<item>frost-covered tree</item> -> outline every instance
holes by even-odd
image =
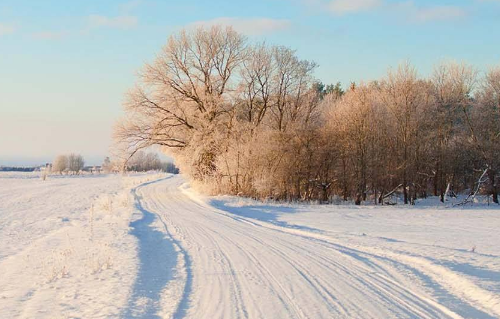
[[[433,144],[435,148],[430,157],[434,160],[433,173],[433,192],[435,196],[439,195],[444,201],[445,192],[449,185],[453,183],[454,178],[457,174],[456,169],[460,166],[462,158],[457,158],[457,156],[464,155],[471,148],[459,142],[464,140],[466,129],[463,118],[463,110],[470,104],[472,91],[476,82],[477,72],[471,66],[454,62],[447,62],[436,66],[431,81],[431,91],[434,99],[435,107],[433,111],[433,124],[429,133],[433,139]],[[458,140],[459,135],[462,135]]]
[[[357,204],[366,199],[370,182],[371,172],[374,171],[374,149],[378,147],[379,137],[377,133],[377,127],[382,119],[378,113],[376,94],[378,92],[369,86],[363,84],[349,91],[331,105],[327,115],[327,129],[329,133],[336,138],[337,143],[337,147],[340,151],[341,156],[340,160],[345,164],[342,168],[342,173],[340,178],[344,184],[343,189],[345,198],[353,196]],[[356,186],[350,194],[349,188],[348,183],[352,183]],[[352,167],[352,172],[348,172],[349,167]]]
[[[74,174],[79,174],[80,172],[84,167],[84,159],[81,155],[72,153],[73,154],[71,154],[67,156],[68,160],[68,170]]]
[[[133,157],[129,160],[128,164],[128,168],[133,171],[144,171],[159,170],[163,169],[163,164],[159,158],[158,154],[154,153],[147,153],[140,151],[135,153]]]
[[[463,109],[467,123],[469,127],[472,145],[471,147],[476,148],[482,163],[487,170],[488,182],[489,187],[488,191],[491,195],[494,203],[499,203],[498,194],[499,190],[498,183],[498,175],[500,168],[500,71],[500,67],[496,67],[491,69],[486,75],[479,91],[475,102],[470,109],[466,108]]]
[[[110,157],[105,157],[105,158],[101,166],[103,172],[105,173],[109,173],[113,171],[114,167],[113,163],[111,161]]]
[[[419,135],[421,131],[422,121],[421,115],[426,111],[427,93],[421,81],[418,80],[416,69],[408,63],[399,66],[396,71],[389,71],[386,79],[382,80],[381,98],[391,117],[395,134],[394,139],[395,146],[394,150],[397,157],[397,166],[394,168],[399,176],[404,196],[404,203],[407,204],[410,200],[415,199],[416,189],[416,175],[419,170],[415,167],[419,164],[419,145],[421,141]]]
[[[464,64],[449,63],[438,66],[429,80],[419,77],[415,68],[408,63],[388,72],[384,78],[365,84],[352,84],[346,92],[340,85],[323,85],[314,78],[315,63],[300,59],[293,49],[261,43],[249,43],[246,38],[229,27],[215,27],[185,30],[171,37],[156,59],[142,69],[137,86],[129,92],[125,105],[126,116],[117,127],[115,136],[127,154],[125,163],[130,169],[146,170],[159,166],[157,157],[140,151],[155,144],[174,157],[182,172],[211,193],[227,193],[284,200],[319,200],[327,202],[337,195],[360,204],[364,201],[386,203],[392,195],[401,194],[405,203],[414,203],[415,199],[434,193],[444,201],[447,194],[474,188],[479,174],[487,168],[488,193],[497,201],[499,127],[500,91],[500,70],[494,69],[488,73],[479,89],[474,90],[478,72]]]
[[[146,66],[140,76],[141,83],[129,93],[125,107],[130,112],[136,112],[137,117],[124,122],[116,134],[132,144],[133,149],[143,148],[153,144],[181,148],[186,147],[198,131],[205,135],[205,131],[220,117],[228,112],[226,101],[229,97],[225,94],[232,89],[231,77],[235,68],[243,57],[245,38],[229,28],[214,27],[208,30],[200,29],[190,33],[184,31],[177,35],[171,37],[159,56],[153,63]]]
[[[248,45],[245,37],[237,33],[233,29],[216,26],[208,29],[198,29],[194,31],[183,31],[179,34],[171,37],[155,62],[146,66],[140,76],[140,83],[129,95],[125,107],[130,116],[123,120],[116,131],[116,136],[132,154],[153,144],[168,147],[183,171],[198,180],[215,182],[220,187],[238,191],[242,180],[252,178],[246,175],[240,179],[241,165],[247,165],[256,154],[251,152],[246,145],[254,139],[255,127],[264,124],[262,130],[284,131],[296,123],[309,121],[314,111],[315,98],[311,93],[311,74],[314,64],[299,60],[291,49],[280,47],[268,47],[262,44],[255,46]],[[234,148],[232,142],[239,143],[240,147]]]
[[[54,160],[54,161],[52,165],[52,172],[55,172],[61,174],[68,169],[69,164],[68,159],[69,158],[65,155],[58,155]]]

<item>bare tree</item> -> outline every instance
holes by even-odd
[[[81,155],[72,153],[73,154],[71,154],[67,156],[68,160],[68,170],[73,173],[78,175],[83,168],[85,163],[83,158]]]
[[[381,96],[383,101],[387,106],[395,121],[395,128],[397,133],[395,137],[396,145],[395,151],[398,153],[399,157],[396,169],[400,172],[402,187],[403,187],[404,203],[408,205],[409,199],[409,187],[414,185],[414,181],[416,172],[413,168],[415,156],[413,156],[418,139],[416,139],[420,124],[419,119],[419,113],[425,100],[423,93],[422,87],[417,77],[416,69],[408,63],[399,66],[395,72],[389,71],[387,78],[382,85],[382,92]]]
[[[481,156],[487,171],[489,188],[488,192],[492,195],[493,202],[499,204],[498,193],[498,172],[500,168],[500,160],[498,156],[500,152],[500,66],[492,69],[486,74],[472,109],[464,107],[463,111],[470,130],[471,138]]]
[[[470,100],[470,95],[474,87],[476,81],[477,73],[473,68],[465,64],[459,64],[455,62],[448,62],[437,66],[432,77],[432,93],[435,99],[436,107],[434,114],[434,122],[433,129],[435,133],[435,144],[436,150],[434,153],[435,157],[434,178],[433,186],[434,188],[434,195],[440,195],[442,201],[444,201],[445,191],[448,187],[447,185],[453,180],[453,162],[455,158],[453,149],[456,145],[454,138],[458,133],[463,131],[462,121],[456,121],[467,106]]]
[[[235,84],[230,81],[245,56],[246,39],[231,28],[216,26],[209,29],[198,29],[193,32],[182,31],[179,35],[172,36],[154,63],[146,65],[140,76],[141,83],[129,94],[125,107],[129,115],[117,128],[116,137],[122,143],[132,156],[135,151],[154,145],[189,150],[191,145],[200,143],[206,146],[204,151],[199,153],[198,163],[202,172],[212,165],[213,148],[217,143],[213,140],[215,131],[221,129],[220,118],[226,116],[233,107],[231,94],[235,89]]]
[[[68,169],[69,165],[68,158],[66,155],[58,155],[54,160],[53,164],[52,165],[52,171],[57,173],[61,174]]]
[[[113,163],[111,161],[110,157],[105,157],[105,158],[101,166],[103,172],[105,173],[109,173],[113,171]]]
[[[255,126],[259,126],[265,117],[267,112],[271,106],[272,84],[272,78],[276,68],[275,63],[273,63],[273,54],[272,49],[262,43],[250,48],[242,67],[241,74],[242,82],[239,89],[241,98],[239,105],[239,111],[243,119],[251,123]]]

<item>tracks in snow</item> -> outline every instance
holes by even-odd
[[[492,295],[445,268],[437,266],[422,258],[404,255],[371,247],[362,247],[347,243],[339,243],[333,238],[294,229],[289,229],[232,215],[191,199],[178,189],[184,180],[178,176],[142,185],[137,189],[139,209],[144,217],[132,225],[139,240],[140,270],[131,300],[131,305],[124,315],[132,317],[144,294],[151,300],[150,305],[144,308],[142,314],[171,318],[401,318],[459,318],[472,314],[486,318],[500,316],[498,296]],[[433,293],[429,280],[464,305],[450,309],[442,304]],[[163,236],[160,241],[158,235],[162,227]],[[148,276],[157,278],[151,282]]]

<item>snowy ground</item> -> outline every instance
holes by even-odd
[[[125,177],[115,175],[77,176],[53,176],[42,182],[38,173],[0,173],[0,318],[109,318],[119,316],[126,304],[137,270],[136,241],[129,233],[129,225],[133,212],[133,199],[129,189],[156,176],[140,175]]]
[[[277,205],[230,197],[203,197],[188,188],[181,176],[161,176],[142,175],[130,177],[110,176],[74,178],[55,178],[45,181],[0,174],[0,318],[350,318],[500,318],[500,210],[492,207],[454,209],[423,205],[410,208],[294,205]]]

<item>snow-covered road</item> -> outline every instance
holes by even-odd
[[[369,244],[364,241],[298,226],[289,227],[285,224],[273,223],[231,213],[214,207],[182,190],[183,179],[179,175],[143,185],[135,189],[136,205],[143,216],[133,224],[133,233],[138,239],[140,268],[127,308],[123,313],[125,317],[156,315],[168,318],[500,318],[500,294],[479,284],[475,280],[421,255],[418,250],[409,251],[409,246],[399,245],[397,250]],[[485,256],[494,262],[499,256]],[[490,271],[495,276],[500,272]]]
[[[430,202],[420,202],[414,207],[388,207],[337,205],[281,204],[228,196],[205,197],[191,190],[183,177],[161,174],[54,176],[43,182],[36,174],[0,173],[0,318],[194,318],[198,319],[243,318],[500,318],[500,217],[498,207],[479,206],[457,209]]]

